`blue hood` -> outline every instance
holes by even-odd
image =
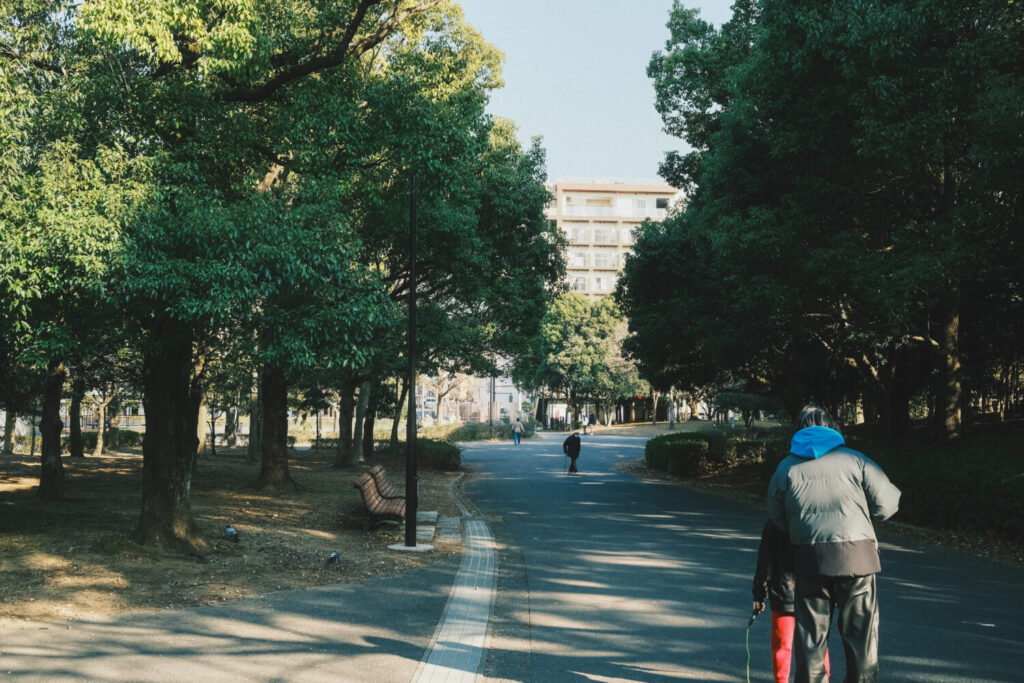
[[[799,457],[810,459],[815,459],[827,453],[835,448],[845,444],[844,437],[837,431],[826,427],[818,426],[811,426],[798,431],[792,438],[790,453]]]

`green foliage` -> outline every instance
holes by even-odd
[[[1019,222],[1014,216],[1024,194],[1020,170],[1022,142],[1007,135],[1024,120],[1006,104],[1024,97],[1024,87],[1013,65],[1024,59],[1024,6],[993,0],[968,5],[954,0],[814,4],[741,1],[729,22],[716,29],[677,2],[669,15],[670,41],[650,62],[657,106],[669,131],[687,140],[693,152],[670,156],[661,170],[668,180],[689,190],[687,211],[640,230],[617,295],[631,326],[627,349],[650,382],[687,387],[754,377],[792,410],[810,398],[832,405],[862,393],[880,408],[869,419],[905,410],[908,397],[924,389],[940,397],[969,381],[980,387],[1012,362],[1023,338],[1021,299]],[[961,339],[940,334],[954,318],[963,332]]]
[[[119,447],[127,447],[132,448],[141,446],[144,435],[138,431],[110,429],[105,432],[105,442],[108,448],[116,437],[119,441]],[[32,437],[28,435],[14,436],[15,452],[25,454],[30,452],[32,441]],[[97,431],[82,431],[83,447],[87,450],[87,457],[89,452],[96,447],[98,435]],[[69,449],[69,436],[62,436],[61,441],[62,451],[66,454]],[[38,434],[35,438],[35,448],[38,455],[41,443],[41,438]]]
[[[202,4],[165,0],[134,9],[120,2],[58,3],[31,0],[5,5],[0,18],[0,289],[0,380],[6,388],[30,376],[34,368],[64,361],[80,381],[108,383],[90,359],[116,355],[127,340],[143,362],[146,400],[161,399],[164,409],[147,411],[148,426],[186,423],[200,394],[222,409],[249,391],[254,368],[274,368],[319,406],[329,390],[398,372],[404,297],[412,285],[422,292],[423,367],[492,368],[497,357],[516,357],[535,329],[563,269],[558,236],[544,219],[544,155],[538,143],[523,151],[510,124],[485,114],[487,92],[500,84],[500,52],[463,21],[460,7],[448,1],[399,0],[386,6],[349,0],[326,4],[299,0]],[[146,458],[170,459],[163,471],[184,473],[172,483],[146,479],[148,495],[165,485],[178,487],[167,497],[187,517],[192,452],[186,438],[172,447],[163,440],[148,442]],[[408,188],[414,171],[419,180],[421,253],[417,282],[410,282],[408,266]],[[4,402],[22,407],[20,388],[5,390]],[[103,336],[96,332],[111,319],[127,321]],[[177,535],[186,523],[150,535]]]
[[[491,439],[512,440],[512,424],[508,422],[500,422],[492,425],[488,423],[474,423],[461,423],[439,424],[422,431],[427,437],[452,443],[491,440]],[[522,419],[524,426],[523,438],[529,438],[535,436],[538,425],[537,421],[531,416],[526,416]]]
[[[622,359],[620,344],[626,326],[613,299],[606,297],[593,301],[578,293],[569,292],[557,297],[544,317],[529,354],[521,358],[513,370],[513,377],[521,384],[530,388],[564,396],[576,407],[583,401],[618,398],[646,392],[650,387],[638,377],[635,367]]]
[[[120,447],[138,447],[142,445],[144,434],[133,430],[125,430],[111,429],[106,431],[104,436],[106,448],[110,448],[110,444],[117,438]],[[84,449],[90,450],[96,447],[98,436],[98,432],[94,431],[82,431]],[[63,437],[62,444],[66,450],[68,443],[68,437]]]
[[[455,443],[435,438],[417,437],[416,455],[418,467],[443,471],[458,471],[461,467],[461,450]],[[386,450],[384,453],[394,456],[405,457],[406,451],[405,444],[400,442],[397,453]]]
[[[423,468],[444,471],[458,471],[461,467],[461,449],[454,444],[448,442],[425,438],[418,438],[417,442],[417,464]]]
[[[952,529],[967,529],[984,534],[994,534],[1010,538],[1020,538],[1024,531],[1024,511],[1019,503],[1024,495],[1024,467],[1021,462],[1019,443],[1016,438],[991,437],[967,440],[963,443],[947,446],[874,448],[865,446],[862,450],[880,465],[902,492],[898,521],[925,526]]]
[[[675,434],[659,436],[648,441],[645,446],[645,460],[648,467],[680,476],[696,476],[710,472],[712,467],[712,457],[709,439],[704,436],[696,434]]]
[[[896,521],[936,529],[956,530],[1016,539],[1024,532],[1024,515],[1019,502],[1024,494],[1024,479],[1019,446],[1019,433],[1008,432],[970,436],[957,443],[905,443],[883,447],[855,435],[848,435],[847,445],[863,452],[880,466],[902,493]],[[729,462],[730,477],[736,481],[750,481],[750,492],[763,494],[776,467],[788,454],[791,429],[779,429],[758,440],[732,436],[729,447],[736,454]]]

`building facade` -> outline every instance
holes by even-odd
[[[547,215],[568,238],[567,261],[567,277],[571,289],[593,299],[613,292],[626,257],[633,246],[633,230],[646,220],[662,221],[674,205],[682,199],[682,193],[669,185],[602,181],[559,181],[551,188],[554,198],[547,210]]]

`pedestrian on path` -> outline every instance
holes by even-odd
[[[521,436],[525,429],[525,427],[520,418],[517,417],[514,422],[512,426],[512,432],[514,445],[518,446],[521,440]]]
[[[789,456],[780,463],[768,486],[767,504],[769,516],[780,530],[787,531],[794,549],[795,595],[795,680],[799,683],[824,683],[827,679],[824,662],[834,610],[838,610],[838,627],[846,657],[846,682],[873,682],[878,680],[878,605],[875,576],[880,570],[880,557],[871,518],[885,520],[897,511],[900,493],[877,464],[858,451],[847,448],[833,416],[818,406],[806,406],[798,417]]]
[[[788,535],[777,527],[770,519],[764,525],[758,551],[756,568],[753,580],[753,612],[759,614],[765,610],[766,599],[770,601],[771,615],[771,644],[774,679],[778,683],[788,683],[792,659],[792,651],[795,626],[795,611],[794,604],[795,576],[793,570],[793,551]],[[824,661],[826,677],[830,670],[828,652],[826,651]]]
[[[576,462],[580,454],[581,442],[578,430],[575,430],[563,443],[563,450],[570,459],[570,465],[568,471],[570,475],[578,474]]]

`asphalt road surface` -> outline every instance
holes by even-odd
[[[566,477],[559,433],[526,440],[517,448],[510,443],[466,444],[462,461],[472,472],[464,493],[486,517],[499,549],[499,576],[484,674],[491,679],[526,681],[744,681],[747,677],[746,627],[751,607],[751,582],[764,511],[673,484],[647,482],[615,470],[614,464],[642,457],[645,438],[585,435],[577,477]],[[1024,570],[882,537],[882,573],[879,578],[881,681],[1024,681]],[[763,614],[749,631],[750,681],[771,681],[769,618]],[[841,642],[832,630],[833,681],[845,674]]]

